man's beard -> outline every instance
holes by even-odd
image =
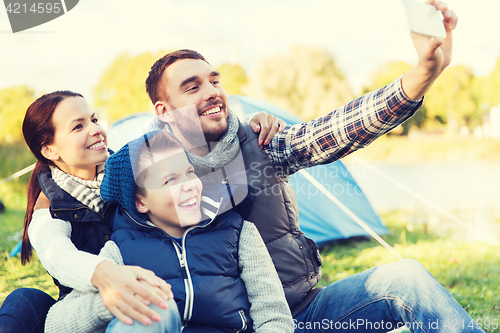
[[[182,135],[195,146],[199,146],[199,140],[195,139],[200,137],[200,127],[206,142],[204,143],[216,142],[228,131],[228,124],[229,112],[226,112],[227,108],[226,104],[220,100],[216,100],[207,103],[197,109],[195,114],[192,112],[184,112],[180,110],[174,109],[173,114],[176,126]],[[209,107],[214,106],[215,105],[222,105],[221,111],[222,115],[226,114],[225,119],[217,122],[210,121],[206,122],[202,121],[202,116],[199,115]]]

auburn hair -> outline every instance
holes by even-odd
[[[41,191],[38,181],[38,174],[43,167],[52,163],[44,157],[41,152],[43,146],[53,143],[55,131],[52,119],[53,113],[60,102],[65,99],[71,97],[84,97],[80,94],[69,91],[56,91],[40,97],[29,106],[23,121],[22,129],[24,138],[26,143],[37,160],[35,167],[31,175],[28,186],[26,216],[25,214],[24,223],[21,254],[21,261],[23,265],[30,261],[32,254],[32,250],[28,235],[28,228],[32,218],[35,204]]]

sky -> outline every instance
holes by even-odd
[[[68,89],[82,93],[92,102],[92,90],[98,83],[105,70],[119,54],[126,52],[135,55],[145,52],[190,48],[201,52],[214,67],[226,62],[237,62],[244,68],[248,76],[252,76],[261,59],[287,52],[292,44],[305,44],[327,48],[334,56],[349,81],[354,92],[359,93],[363,85],[370,83],[370,74],[387,61],[402,60],[415,65],[417,58],[409,34],[400,0],[272,0],[233,1],[225,0],[199,1],[143,0],[139,1],[121,0],[80,0],[77,6],[66,14],[52,21],[23,32],[12,33],[6,11],[0,7],[0,89],[18,85],[26,85],[37,90],[37,95],[59,89]],[[500,28],[497,17],[500,12],[500,0],[447,0],[448,5],[459,15],[459,23],[454,35],[454,52],[452,65],[463,64],[471,67],[477,76],[487,75],[493,68],[496,60],[500,55]]]

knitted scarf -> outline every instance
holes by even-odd
[[[104,174],[104,169],[98,173],[95,180],[85,180],[62,171],[58,167],[50,166],[52,178],[58,186],[83,204],[96,212],[102,210],[104,203],[100,193],[100,188]]]
[[[188,158],[195,168],[198,176],[207,174],[221,168],[233,160],[239,152],[240,147],[239,144],[239,140],[237,136],[239,125],[239,121],[236,115],[230,111],[228,119],[228,131],[215,143],[206,143],[211,145],[211,152],[204,156],[200,156],[187,151]],[[151,129],[167,129],[172,135],[172,132],[169,126],[158,119],[153,122]]]

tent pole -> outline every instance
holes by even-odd
[[[356,215],[350,210],[322,185],[313,177],[306,171],[303,169],[298,172],[315,186],[334,203],[345,213],[350,217],[360,226],[367,232],[378,242],[399,260],[405,259],[393,248]]]
[[[33,170],[35,166],[35,163],[21,170],[2,180],[0,180],[0,185],[2,185],[27,173]]]

